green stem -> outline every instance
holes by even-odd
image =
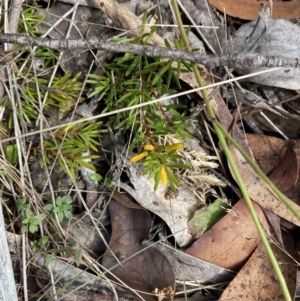
[[[265,174],[260,168],[257,164],[245,151],[231,136],[226,130],[218,121],[214,121],[221,130],[222,132],[230,142],[232,144],[236,147],[248,163],[253,169],[260,177],[263,181],[265,181],[275,194],[278,198],[279,200],[283,202],[290,211],[300,220],[300,212],[298,212],[289,199],[279,191],[279,190],[274,184]]]
[[[231,168],[234,176],[242,194],[245,200],[250,213],[258,232],[265,249],[275,272],[282,290],[284,296],[286,301],[292,301],[289,291],[287,287],[286,282],[283,276],[278,263],[276,259],[262,227],[255,211],[252,203],[248,194],[245,184],[244,184],[237,167],[232,156],[225,139],[223,135],[223,132],[219,125],[220,125],[216,120],[216,116],[214,112],[213,108],[209,100],[208,92],[205,88],[202,92],[202,96],[206,105],[207,111],[212,120],[212,124],[215,130],[217,136]],[[177,21],[180,31],[182,39],[185,45],[187,51],[190,51],[189,43],[185,33],[176,0],[172,0],[172,3]],[[197,81],[200,87],[204,87],[204,82],[199,72],[197,64],[191,64]]]

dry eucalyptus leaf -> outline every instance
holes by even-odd
[[[272,266],[265,250],[264,246],[260,243],[259,245],[248,261],[223,293],[219,300],[241,300],[245,301],[262,300],[283,300],[282,291],[276,277]],[[293,301],[296,289],[297,271],[297,265],[294,261],[295,255],[295,248],[293,240],[291,237],[284,233],[284,243],[286,250],[282,250],[272,243],[271,247],[277,260],[280,264],[280,268],[286,281],[290,293]],[[288,252],[291,256],[291,257],[286,253]]]
[[[209,0],[210,3],[221,11],[225,11],[228,15],[242,19],[249,20],[256,20],[260,11],[262,3],[266,7],[270,7],[270,1],[254,0]],[[278,1],[274,0],[273,3],[273,12],[272,17],[274,18],[291,19],[295,18],[300,17],[300,0],[286,1]]]
[[[290,58],[300,58],[300,27],[297,25],[289,21],[281,19],[272,19],[265,34],[261,38],[252,52],[268,56],[284,56]],[[300,89],[300,68],[284,68],[273,72],[267,73],[249,78],[248,80],[261,84],[270,86],[296,90],[296,89]],[[233,40],[229,51],[237,53],[242,51],[245,40],[251,33],[255,25],[255,21],[249,22],[240,27],[236,33],[236,36]],[[265,24],[261,21],[255,31],[248,45],[250,45],[258,39],[264,29]],[[266,68],[254,68],[256,69],[236,70],[239,72],[248,74],[268,69]]]
[[[275,195],[265,182],[259,177],[246,161],[237,149],[233,145],[228,145],[236,165],[238,169],[245,186],[251,199],[258,203],[261,206],[284,218],[294,224],[300,226],[300,222],[290,211]],[[295,211],[300,211],[300,207],[288,199],[289,205],[294,208]]]
[[[195,257],[169,246],[163,243],[155,244],[154,243],[153,247],[161,252],[168,260],[173,269],[176,279],[181,280],[189,281],[193,281],[197,280],[198,283],[219,283],[229,281],[233,279],[235,273],[229,270],[216,265],[201,259]]]
[[[212,100],[211,100],[216,114],[221,123],[224,127],[226,129],[231,132],[234,137],[235,141],[246,151],[248,155],[252,157],[252,154],[244,135],[235,124],[233,120],[232,114],[230,113],[228,108],[225,102],[220,93],[221,92],[216,92],[213,96]],[[235,125],[232,127],[233,123]]]
[[[275,168],[274,168],[269,176],[270,179],[283,194],[288,191],[298,182],[299,174],[299,162],[297,158],[297,155],[295,151],[296,144],[294,141],[290,140],[284,156]]]
[[[275,137],[263,135],[251,134],[246,134],[246,138],[252,151],[254,157],[257,163],[263,171],[267,174],[274,169],[275,166],[279,163],[285,152],[288,144],[288,141]]]
[[[229,213],[218,222],[210,229],[202,235],[199,239],[195,241],[191,247],[186,250],[187,253],[194,256],[231,270],[238,270],[250,255],[259,243],[259,236],[251,216],[244,200],[242,198],[232,209]],[[256,212],[264,228],[268,230],[268,224],[263,212],[260,207],[256,203],[252,203]]]
[[[175,290],[175,277],[172,269],[166,257],[156,249],[152,248],[144,249],[141,243],[149,234],[151,227],[151,218],[149,213],[141,207],[133,203],[125,196],[120,193],[115,192],[109,206],[109,210],[112,221],[112,235],[109,244],[109,248],[104,255],[102,263],[104,267],[112,272],[107,276],[118,282],[118,278],[132,289],[137,291],[146,301],[157,301],[156,297],[150,294],[156,289],[160,291],[169,287]]]
[[[276,196],[264,181],[260,179],[260,178],[246,161],[237,149],[233,145],[229,145],[229,148],[242,179],[251,199],[263,207],[284,218],[296,225],[300,226],[300,222]],[[232,118],[219,92],[214,94],[213,100],[216,113],[221,123],[225,128],[230,129]],[[232,136],[243,148],[252,158],[251,150],[248,145],[245,138],[236,126],[231,129]],[[296,211],[300,211],[300,207],[294,204],[291,200],[287,200]]]

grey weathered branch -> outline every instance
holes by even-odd
[[[0,256],[0,301],[6,301],[10,300],[12,301],[16,301],[18,300],[13,271],[9,248],[8,246],[5,228],[5,223],[3,215],[2,206],[2,200],[0,197],[0,249],[1,247]]]
[[[120,43],[109,41],[96,37],[90,37],[86,39],[78,39],[74,40],[62,39],[57,39],[37,38],[24,35],[12,34],[0,34],[0,42],[43,47],[60,50],[69,49],[100,49],[117,53],[130,53],[152,57],[160,57],[178,60],[183,60],[201,64],[209,68],[213,68],[221,66],[227,66],[233,68],[237,68],[248,69],[260,67],[285,67],[300,68],[300,62],[298,58],[289,58],[281,56],[266,56],[255,53],[244,53],[228,54],[217,56],[211,56],[205,55],[195,52],[192,53],[172,48],[144,45]]]

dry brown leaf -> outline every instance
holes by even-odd
[[[285,192],[285,195],[291,199],[297,204],[299,205],[300,203],[300,182],[299,176],[298,179],[298,180],[296,184],[289,190]],[[296,145],[295,150],[294,148],[298,160],[298,164],[300,164],[300,140],[295,140]],[[300,176],[300,172],[299,170],[299,175],[297,175]]]
[[[264,212],[267,219],[268,219],[269,223],[272,227],[272,229],[274,233],[274,235],[280,244],[281,245],[283,246],[284,244],[283,243],[281,225],[281,218],[277,215],[270,211],[264,208],[262,208]]]
[[[175,277],[172,269],[166,257],[156,249],[150,248],[143,250],[141,243],[149,234],[152,221],[149,213],[139,205],[133,203],[124,195],[114,191],[113,198],[109,205],[109,211],[111,216],[112,226],[112,235],[109,244],[109,248],[104,255],[102,265],[113,273],[107,276],[118,281],[119,278],[132,289],[136,290],[147,301],[155,301],[158,299],[152,294],[155,289],[162,291],[170,287],[172,292],[175,290]],[[127,260],[121,264],[120,261]],[[115,259],[118,258],[119,262]]]
[[[245,301],[264,300],[284,300],[280,286],[277,280],[273,269],[262,244],[259,245],[251,257],[223,293],[219,300],[241,300]],[[283,251],[273,244],[271,245],[277,260],[280,264],[280,268],[286,281],[289,290],[292,297],[295,295],[297,279],[297,266],[293,260]],[[286,249],[295,259],[295,246],[292,238],[286,234],[283,236]]]
[[[142,21],[133,13],[124,7],[116,1],[112,0],[93,0],[99,7],[99,9],[103,11],[113,22],[123,30],[127,30],[130,35],[140,36],[141,32]],[[151,38],[151,42],[159,46],[165,47],[163,39],[156,33],[154,33]],[[150,32],[151,27],[145,27],[145,32]]]
[[[284,218],[294,224],[300,226],[300,222],[289,210],[275,195],[265,182],[260,178],[246,161],[237,149],[233,145],[229,145],[230,150],[249,195],[252,200],[256,202],[261,206]],[[214,108],[220,122],[228,131],[229,129],[235,141],[240,144],[247,153],[253,157],[250,149],[244,135],[239,130],[236,125],[232,125],[233,119],[221,95],[217,92],[212,99]],[[300,207],[298,206],[289,199],[290,206],[299,212],[300,211]]]
[[[290,211],[276,196],[265,182],[260,178],[246,161],[237,149],[233,145],[229,145],[229,148],[233,157],[245,186],[251,199],[258,203],[258,204],[294,224],[300,227],[300,222]],[[289,205],[295,209],[293,210],[300,212],[300,207],[288,199]]]
[[[259,236],[244,200],[240,200],[224,218],[223,218],[197,240],[193,244],[193,245],[185,251],[191,255],[210,262],[222,267],[233,270],[238,270],[250,255],[259,243]],[[262,210],[257,204],[253,203],[253,205],[265,229],[269,229],[267,221]]]
[[[276,167],[274,168],[269,176],[270,179],[283,194],[288,191],[297,183],[299,175],[299,162],[295,150],[295,141],[290,140],[287,147],[286,151],[283,157]]]
[[[278,138],[261,135],[251,135],[246,135],[253,154],[257,162],[266,174],[271,170],[272,171],[269,177],[281,192],[285,193],[294,188],[298,180],[299,172],[299,164],[296,153],[295,141],[288,141]],[[276,234],[277,238],[281,245],[283,245],[281,232],[280,217],[267,209],[263,209],[265,213]]]
[[[252,134],[246,134],[247,139],[256,161],[263,171],[267,174],[275,168],[279,163],[282,159],[286,151],[289,141],[280,138],[262,135]],[[299,173],[298,176],[298,180],[296,184],[287,191],[285,193],[286,196],[292,200],[297,204],[300,204],[299,198],[300,192],[300,186]],[[300,140],[294,140],[296,145],[294,149],[298,162],[294,164],[300,164]]]
[[[247,20],[255,20],[258,18],[262,3],[266,8],[271,6],[269,1],[255,0],[208,0],[212,5],[223,12],[225,7],[226,14],[231,16],[236,17]],[[300,0],[293,0],[291,1],[273,1],[273,12],[272,17],[274,18],[291,19],[295,18],[300,17]]]
[[[271,171],[277,166],[284,154],[288,145],[288,141],[275,137],[263,135],[253,134],[246,134],[246,138],[249,144],[249,146],[257,163],[263,171],[267,174]]]
[[[231,281],[235,277],[235,273],[231,271],[216,265],[192,256],[169,245],[165,244],[161,242],[157,244],[147,242],[142,245],[154,244],[151,246],[158,250],[167,258],[173,269],[176,279],[184,279],[184,281],[193,281],[197,278],[198,283],[207,283],[216,284],[222,282],[227,282]]]

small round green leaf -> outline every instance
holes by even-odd
[[[101,174],[95,173],[93,174],[92,174],[89,176],[90,180],[94,181],[97,182],[95,181],[100,181],[104,178],[100,175]]]

